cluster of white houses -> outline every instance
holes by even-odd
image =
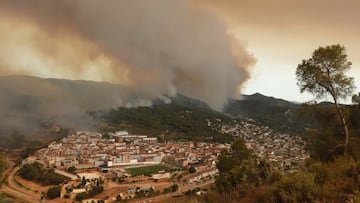
[[[153,165],[162,163],[166,163],[177,168],[187,168],[191,165],[199,164],[208,168],[213,168],[222,149],[231,147],[229,144],[189,142],[174,142],[158,143],[157,138],[144,135],[130,135],[125,131],[111,132],[104,135],[96,132],[79,131],[64,138],[60,141],[51,143],[47,148],[41,149],[36,153],[37,159],[47,166],[63,169],[73,166],[77,169],[87,169],[100,167],[109,168],[138,165]],[[223,126],[223,133],[231,133],[235,136],[242,137],[245,141],[247,146],[252,149],[258,157],[275,163],[281,170],[290,169],[295,169],[303,164],[309,155],[305,148],[305,142],[299,137],[282,134],[272,131],[269,127],[257,125],[246,122],[242,122],[234,125]]]
[[[67,168],[73,166],[79,169],[95,168],[100,166],[107,167],[132,165],[141,164],[154,164],[161,163],[163,157],[159,150],[157,152],[153,146],[157,144],[157,138],[150,138],[145,135],[128,135],[128,132],[121,131],[114,133],[108,133],[108,135],[104,136],[100,133],[84,131],[79,131],[64,138],[59,142],[54,142],[48,145],[48,147],[37,151],[36,155],[41,162],[50,167],[54,166],[61,169]]]
[[[162,163],[162,162],[177,168],[187,168],[191,165],[198,164],[209,167],[215,165],[218,156],[223,148],[229,148],[229,145],[214,143],[175,142],[158,143],[157,138],[149,137],[145,135],[130,135],[124,131],[106,134],[105,136],[100,133],[83,131],[79,131],[64,138],[59,142],[52,142],[47,148],[41,149],[36,153],[37,159],[49,167],[55,167],[58,169],[66,169],[73,165],[76,169],[105,168],[112,168],[139,165],[154,165]]]
[[[249,122],[242,122],[235,125],[223,126],[222,133],[230,133],[234,136],[242,138],[245,142],[247,147],[251,149],[258,158],[272,162],[276,166],[282,171],[296,170],[303,166],[306,160],[310,158],[309,152],[305,149],[306,142],[300,137],[282,133],[276,132],[266,126],[256,125]]]

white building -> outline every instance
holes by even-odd
[[[86,179],[84,180],[91,180],[98,179],[100,178],[99,174],[95,173],[78,173],[77,175],[79,176],[81,180],[84,178]]]

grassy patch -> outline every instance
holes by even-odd
[[[133,168],[128,168],[125,170],[133,176],[141,176],[139,175],[151,176],[153,174],[157,173],[161,171],[170,172],[175,170],[172,168],[161,165],[154,165],[150,166],[145,166]]]

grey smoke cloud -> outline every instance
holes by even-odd
[[[10,20],[13,17],[30,19],[40,34],[31,36],[32,50],[38,52],[45,61],[51,58],[58,67],[50,67],[52,63],[46,63],[39,72],[48,72],[58,74],[60,78],[72,74],[84,77],[83,73],[89,70],[89,64],[85,61],[99,61],[103,55],[108,61],[107,68],[103,68],[101,62],[95,69],[94,74],[102,80],[125,84],[130,88],[142,92],[145,98],[157,98],[165,94],[172,95],[179,93],[206,101],[210,106],[220,110],[229,97],[239,94],[239,89],[249,77],[248,67],[254,64],[255,60],[249,53],[228,34],[226,25],[217,18],[204,10],[194,6],[187,0],[176,1],[162,0],[126,0],[122,1],[112,0],[105,1],[89,0],[63,0],[59,1],[31,0],[2,0],[0,6]],[[74,57],[70,56],[62,56],[65,52],[75,50],[82,53],[73,53]],[[19,72],[33,74],[33,70],[40,67],[27,67],[26,71]],[[57,42],[66,42],[58,46]],[[61,47],[68,43],[70,47]],[[0,57],[6,57],[6,51]],[[8,68],[12,66],[11,62],[7,64]],[[103,74],[108,76],[98,76]],[[8,70],[3,72],[12,72]]]
[[[108,83],[101,83],[89,81],[76,81],[57,79],[45,79],[36,77],[22,76],[0,76],[0,114],[2,115],[0,119],[0,131],[9,132],[15,130],[34,133],[44,121],[76,129],[90,129],[93,125],[93,119],[86,113],[90,111],[106,110],[112,107],[125,106],[129,107],[144,106],[151,105],[150,101],[142,99],[141,95],[137,95],[136,93],[121,86]]]
[[[249,76],[248,72],[245,68],[249,66],[254,60],[243,48],[237,45],[231,36],[227,34],[225,25],[212,15],[198,8],[191,7],[189,1],[143,1],[139,0],[128,1],[124,4],[120,4],[115,0],[110,1],[111,7],[100,2],[96,1],[79,8],[78,18],[83,32],[88,33],[87,37],[101,45],[104,50],[131,67],[130,75],[131,81],[135,81],[136,85],[141,88],[145,87],[144,92],[165,93],[177,92],[206,101],[213,108],[220,109],[227,99],[237,93],[239,86],[243,84]],[[238,60],[233,49],[240,50],[243,55]],[[86,23],[89,21],[99,26]],[[81,1],[81,5],[89,1]],[[96,13],[95,17],[91,14]],[[113,29],[108,30],[109,26]]]
[[[36,127],[38,119],[49,118],[61,124],[67,125],[86,126],[91,120],[83,112],[118,106],[135,106],[150,105],[151,99],[160,98],[168,102],[167,96],[173,96],[179,93],[205,101],[214,109],[220,110],[229,98],[240,94],[241,87],[249,78],[249,67],[255,63],[254,57],[228,33],[226,24],[215,16],[185,0],[109,0],[105,1],[91,0],[1,0],[0,8],[0,75],[10,75],[17,74],[72,79],[81,79],[112,82],[119,85],[104,84],[100,85],[82,81],[62,83],[61,80],[50,80],[16,77],[0,77],[0,113],[7,116],[1,119],[1,128],[11,127],[16,128],[27,126]]]

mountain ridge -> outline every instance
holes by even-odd
[[[139,95],[133,94],[122,86],[109,83],[81,80],[72,80],[48,78],[41,78],[29,76],[0,76],[0,112],[3,116],[0,120],[0,135],[7,131],[20,132],[34,135],[38,134],[37,128],[43,128],[43,123],[52,123],[69,128],[79,129],[98,129],[101,119],[108,118],[111,113],[113,117],[103,125],[113,124],[111,129],[123,127],[127,125],[138,132],[152,132],[145,129],[150,128],[159,128],[153,132],[162,133],[171,128],[173,132],[192,135],[203,134],[218,135],[214,129],[209,128],[208,123],[216,123],[218,119],[227,122],[234,118],[251,118],[269,126],[281,129],[283,125],[288,123],[290,117],[285,115],[285,111],[296,109],[296,104],[284,100],[266,96],[259,93],[251,95],[244,95],[241,100],[230,99],[223,112],[219,112],[212,109],[205,102],[179,94],[173,97],[166,97],[140,102],[133,106],[126,104],[139,100]],[[35,133],[31,132],[35,129]]]

